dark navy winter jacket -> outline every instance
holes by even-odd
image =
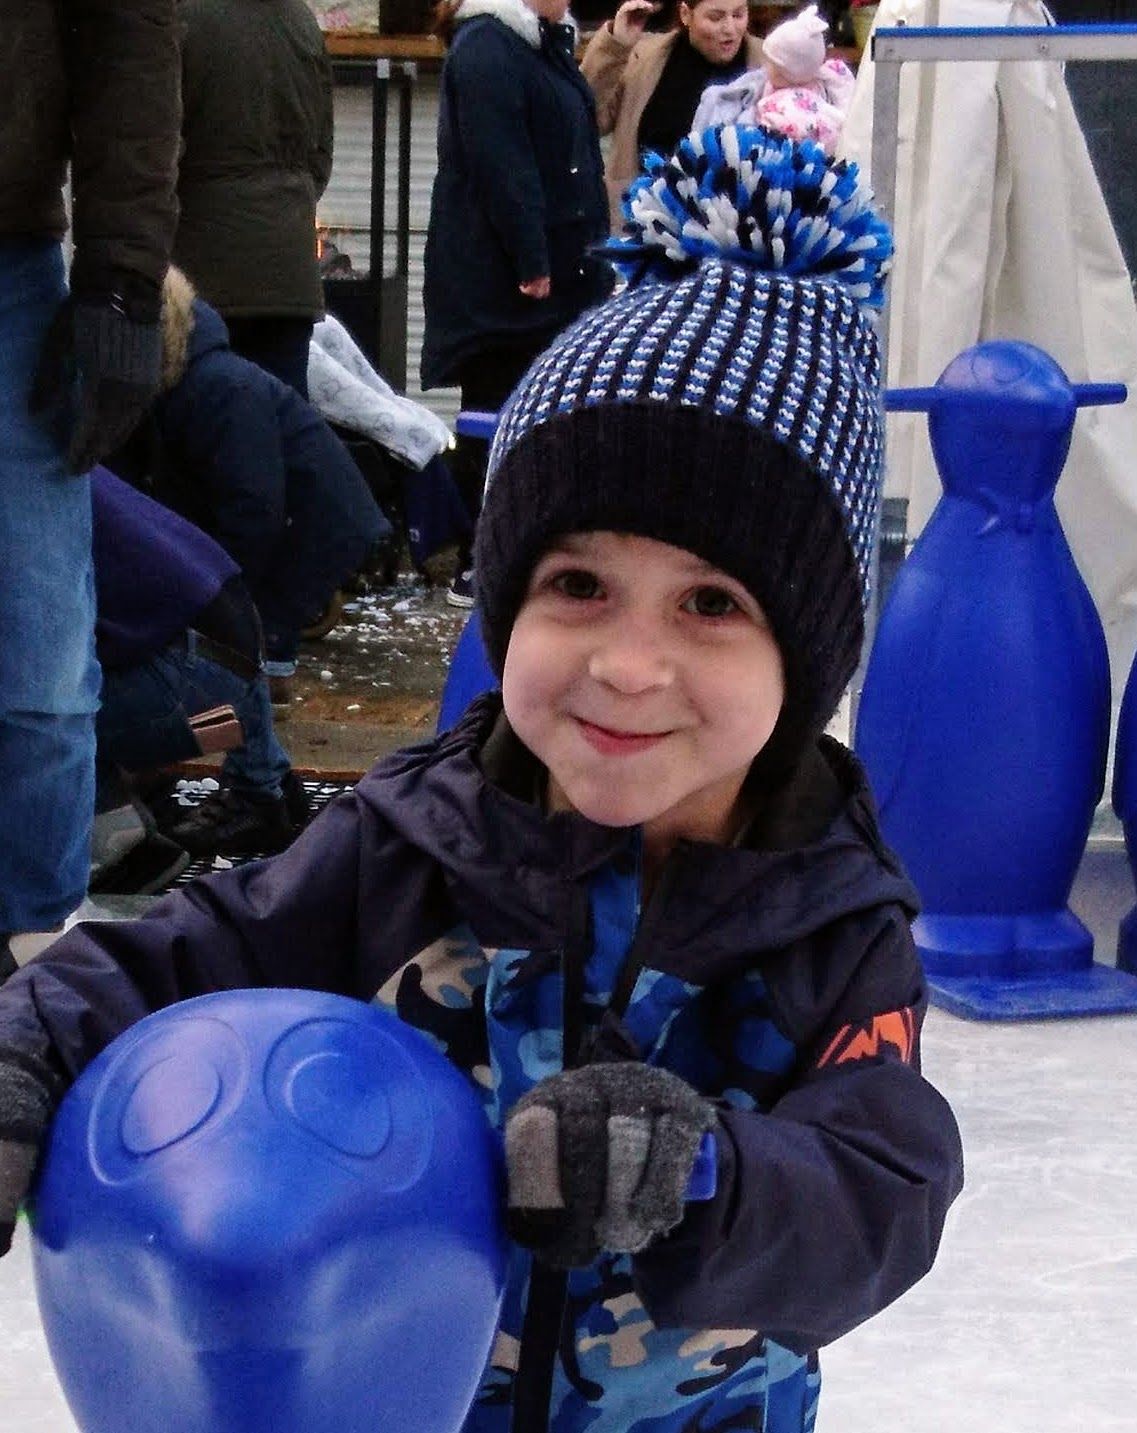
[[[42,1062],[70,1080],[123,1028],[169,1002],[218,989],[263,985],[320,988],[379,1003],[427,1033],[472,1080],[497,1127],[520,1094],[561,1064],[598,1025],[628,1053],[678,1073],[718,1102],[719,1183],[712,1202],[690,1207],[679,1229],[639,1256],[606,1257],[569,1277],[566,1327],[558,1348],[522,1332],[530,1259],[515,1249],[499,1337],[466,1433],[505,1433],[512,1389],[552,1365],[551,1427],[559,1433],[746,1429],[800,1433],[813,1427],[819,1381],[815,1351],[884,1307],[928,1271],[963,1173],[958,1131],[948,1105],[918,1071],[925,984],[908,928],[916,896],[881,839],[862,772],[852,755],[828,739],[806,757],[792,784],[761,811],[740,848],[679,843],[641,912],[637,831],[598,827],[569,812],[546,817],[534,799],[542,770],[508,730],[496,695],[479,698],[450,734],[387,758],[277,858],[206,878],[165,900],[142,922],[79,926],[0,988],[0,1052],[16,1050],[25,1071]]]
[[[571,28],[546,24],[520,0],[465,0],[442,74],[438,131],[438,171],[434,182],[424,264],[425,333],[420,367],[424,388],[455,381],[457,365],[482,351],[553,335],[612,290],[612,269],[585,251],[607,237],[609,220],[594,100],[574,58]],[[551,296],[537,301],[519,293],[519,283],[544,276],[551,279]]]
[[[269,631],[278,621],[298,629],[323,608],[335,587],[359,568],[369,550],[392,531],[351,455],[319,414],[289,386],[231,350],[224,321],[207,303],[194,299],[186,365],[180,379],[157,400],[153,412],[160,453],[154,495],[215,538],[239,564]]]

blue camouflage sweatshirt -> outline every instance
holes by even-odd
[[[680,1227],[639,1256],[606,1257],[568,1277],[567,1288],[515,1248],[500,1330],[465,1433],[682,1433],[803,1433],[814,1425],[819,1384],[816,1350],[880,1310],[928,1271],[963,1171],[958,1132],[948,1105],[918,1071],[925,985],[909,932],[915,893],[882,841],[860,766],[839,744],[823,739],[780,793],[761,801],[744,839],[732,849],[680,842],[645,905],[640,896],[638,832],[598,827],[570,813],[542,814],[543,771],[509,731],[496,696],[483,697],[447,735],[386,759],[277,858],[206,878],[161,902],[142,922],[79,926],[0,989],[0,1047],[71,1078],[121,1030],[159,1006],[218,989],[270,984],[324,989],[378,1003],[426,1033],[473,1081],[494,1126],[533,1083],[597,1052],[644,1060],[675,1072],[718,1102],[718,1191],[711,1202],[690,1206]]]

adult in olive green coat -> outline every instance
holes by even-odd
[[[227,323],[233,348],[306,393],[307,351],[313,323],[325,310],[316,254],[316,207],[331,172],[333,140],[332,79],[321,30],[304,0],[180,0],[179,15],[182,22],[183,148],[178,190],[181,210],[174,260]]]

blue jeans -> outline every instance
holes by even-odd
[[[94,652],[94,599],[89,478],[68,475],[65,459],[66,436],[58,423],[28,415],[28,396],[45,332],[66,292],[60,245],[46,240],[0,240],[0,932],[47,930],[76,909],[86,891],[94,794],[95,715],[99,691],[99,671]]]
[[[280,797],[282,781],[290,769],[290,761],[274,732],[267,679],[262,675],[251,681],[200,655],[195,650],[194,633],[189,632],[184,644],[174,644],[139,666],[105,671],[102,706],[97,719],[99,766],[109,761],[131,772],[191,758],[199,753],[187,720],[192,716],[224,703],[232,704],[245,735],[244,745],[226,753],[221,778],[227,784],[264,796]]]

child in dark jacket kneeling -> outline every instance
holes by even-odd
[[[498,1338],[465,1428],[472,1433],[699,1428],[801,1433],[815,1423],[819,1348],[882,1309],[928,1271],[963,1173],[958,1130],[946,1102],[920,1074],[919,1039],[927,989],[909,929],[917,896],[878,830],[872,799],[855,757],[822,732],[858,662],[882,467],[878,348],[868,314],[891,243],[850,169],[829,168],[812,145],[799,149],[815,185],[805,223],[842,211],[824,276],[790,277],[757,267],[752,224],[729,258],[713,252],[725,194],[738,195],[769,160],[765,132],[723,130],[705,157],[706,136],[683,144],[660,182],[682,186],[683,212],[633,193],[633,283],[578,321],[531,368],[506,407],[494,446],[475,559],[484,636],[503,690],[480,698],[448,734],[384,761],[273,861],[208,877],[138,924],[74,930],[0,990],[0,1047],[19,1052],[1,1067],[0,1143],[0,1219],[11,1217],[58,1090],[101,1043],[152,1007],[228,983],[317,986],[374,1001],[430,1034],[474,1083],[506,1145],[513,1258]],[[717,1191],[708,1202],[685,1201],[700,1141],[710,1131],[717,1154]],[[704,180],[711,219],[690,257],[691,191]],[[756,188],[756,225],[792,213]],[[777,231],[793,259],[793,224]]]
[[[109,466],[205,531],[237,562],[258,609],[264,630],[267,674],[274,689],[285,690],[294,671],[303,630],[326,610],[338,587],[362,568],[369,554],[392,538],[392,529],[353,458],[319,413],[289,385],[232,350],[225,324],[176,267],[169,268],[162,288],[163,389],[145,426]]]

